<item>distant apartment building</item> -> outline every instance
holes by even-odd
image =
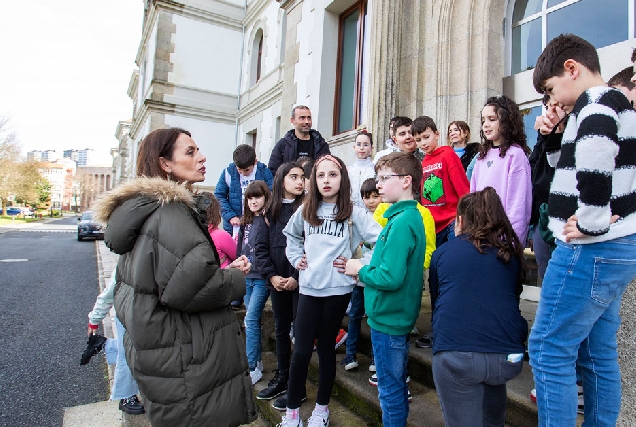
[[[54,209],[62,209],[62,205],[64,192],[65,177],[66,169],[64,164],[47,162],[42,164],[41,168],[38,169],[40,173],[49,183],[51,187],[50,192],[51,207]]]
[[[77,164],[77,166],[91,166],[95,165],[97,160],[95,150],[87,148],[85,149],[79,149],[81,150],[74,149],[68,150],[64,150],[63,157],[73,159]]]
[[[34,150],[27,153],[27,160],[32,161],[54,162],[62,158],[61,154],[55,150],[43,150],[45,151],[38,150]]]

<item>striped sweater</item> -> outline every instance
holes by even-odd
[[[549,228],[557,239],[565,241],[563,228],[570,216],[577,215],[578,228],[586,237],[570,240],[574,244],[587,244],[611,240],[636,233],[636,113],[626,98],[620,91],[606,87],[593,87],[584,92],[577,100],[568,120],[560,146],[546,145],[548,162],[556,169],[548,200]],[[612,215],[621,216],[617,222],[610,225]]]

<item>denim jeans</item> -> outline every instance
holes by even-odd
[[[364,287],[360,286],[355,286],[351,294],[351,308],[349,313],[348,328],[348,335],[346,343],[346,355],[349,356],[355,357],[357,352],[357,344],[361,328],[361,323],[364,312]]]
[[[136,382],[126,362],[125,351],[123,343],[123,338],[125,330],[119,319],[115,317],[116,331],[117,336],[115,340],[111,339],[107,340],[104,349],[108,364],[116,364],[114,378],[111,393],[111,400],[120,400],[138,394],[139,390]]]
[[[266,286],[266,281],[263,279],[254,279],[246,278],[246,288],[245,303],[247,310],[245,315],[246,337],[246,349],[249,367],[251,371],[256,368],[257,364],[261,359],[261,319],[263,310],[266,302],[269,296],[269,291]]]
[[[409,335],[390,335],[371,328],[371,336],[378,380],[378,386],[379,398],[382,411],[382,422],[384,427],[405,427],[409,411],[408,394],[408,389],[406,381],[409,346]]]
[[[507,400],[506,382],[515,377],[522,371],[523,361],[508,363],[506,354],[451,351],[442,351],[435,354],[433,358],[433,373],[435,384],[446,426],[451,427],[461,427],[504,426]]]
[[[455,236],[454,232],[455,220],[453,220],[450,224],[443,229],[436,233],[436,247],[440,247],[444,243],[453,239]]]
[[[580,366],[584,392],[585,414],[584,426],[615,426],[620,408],[621,400],[621,383],[617,352],[616,333],[620,323],[619,311],[623,294],[628,284],[636,275],[636,234],[605,242],[573,245],[559,241],[547,268],[535,321],[529,339],[529,355],[536,385],[539,426],[575,426],[577,410],[577,391],[575,365]]]

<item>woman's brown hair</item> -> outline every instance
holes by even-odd
[[[158,129],[151,132],[141,141],[137,159],[137,176],[152,177],[157,177],[167,179],[169,175],[161,167],[159,158],[163,158],[172,161],[174,152],[175,144],[180,134],[185,134],[191,138],[190,132],[180,128],[172,127],[174,128]]]
[[[468,124],[464,121],[453,121],[448,125],[447,132],[447,144],[448,142],[450,147],[451,146],[449,138],[450,132],[450,127],[453,125],[457,126],[459,130],[465,132],[466,136],[466,138],[464,142],[467,144],[470,142],[471,136],[470,128]]]
[[[514,144],[518,145],[528,156],[531,152],[527,144],[527,140],[522,116],[518,106],[514,101],[505,95],[494,97],[489,97],[484,107],[492,106],[497,114],[499,125],[499,132],[502,138],[499,155],[502,159],[510,147]],[[493,142],[488,140],[483,132],[483,126],[480,130],[480,134],[482,141],[479,148],[479,159],[484,159],[491,148],[493,148]]]
[[[492,247],[497,249],[497,257],[506,263],[515,258],[519,264],[518,287],[522,285],[525,279],[525,266],[523,253],[524,249],[507,216],[498,194],[492,187],[487,187],[483,190],[468,194],[459,201],[457,208],[457,217],[461,217],[461,235],[465,235],[480,253],[484,253],[484,248]]]
[[[302,217],[312,226],[319,226],[324,221],[317,216],[318,207],[322,201],[322,194],[319,192],[316,180],[316,172],[319,164],[323,161],[332,161],[337,164],[341,175],[340,188],[338,194],[338,198],[334,212],[336,214],[335,221],[341,223],[347,220],[352,214],[353,209],[351,201],[351,185],[346,166],[341,159],[335,156],[328,154],[317,159],[311,173],[310,181],[307,195],[303,203]]]
[[[199,195],[205,196],[210,202],[206,210],[206,216],[208,225],[212,225],[217,228],[220,224],[222,219],[220,205],[217,200],[213,193],[209,192],[203,192]]]
[[[267,184],[263,181],[258,180],[250,183],[246,188],[243,201],[244,211],[240,224],[245,225],[253,223],[255,214],[249,209],[248,204],[249,198],[258,197],[264,197],[264,205],[262,209],[261,216],[266,211],[267,211],[271,202],[271,193]]]

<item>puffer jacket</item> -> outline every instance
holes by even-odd
[[[243,338],[238,321],[229,304],[245,294],[244,274],[236,269],[220,269],[218,255],[205,227],[205,207],[209,200],[195,196],[184,186],[158,178],[137,178],[114,189],[95,203],[95,218],[106,224],[105,243],[114,252],[121,255],[117,266],[115,297],[116,314],[126,329],[124,340],[127,361],[143,395],[148,416],[153,427],[172,427],[235,426],[251,422],[257,417]]]

